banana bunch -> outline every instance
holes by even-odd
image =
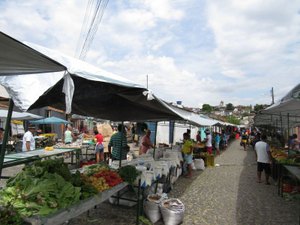
[[[53,151],[54,149],[54,147],[50,146],[52,147],[45,147],[45,150],[48,151]]]

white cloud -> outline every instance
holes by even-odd
[[[263,1],[257,0],[218,0],[205,2],[196,0],[181,1],[163,0],[134,0],[132,1],[110,1],[106,9],[97,33],[89,51],[86,60],[95,65],[133,80],[138,83],[146,85],[146,75],[149,74],[149,86],[155,94],[169,101],[182,100],[185,105],[196,106],[204,103],[217,104],[222,100],[226,103],[241,104],[270,103],[270,96],[262,95],[274,87],[276,98],[282,96],[299,81],[300,35],[300,5],[299,1],[270,0]],[[69,55],[74,55],[76,46],[84,16],[87,1],[75,0],[65,0],[39,1],[35,0],[21,1],[0,1],[0,24],[1,30],[20,40],[24,40],[58,50]]]

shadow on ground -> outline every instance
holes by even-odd
[[[236,214],[237,216],[237,225],[253,225],[251,224],[260,225],[299,225],[300,201],[289,201],[285,200],[277,194],[278,189],[274,181],[271,178],[271,185],[267,185],[264,183],[265,179],[264,173],[262,176],[263,183],[256,183],[256,170],[255,155],[253,150],[250,147],[244,161],[244,166],[239,181],[239,186],[238,190]]]

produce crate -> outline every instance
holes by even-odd
[[[215,163],[214,165],[214,155],[206,155],[204,159],[205,165],[207,167],[214,167]]]

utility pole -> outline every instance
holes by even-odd
[[[148,90],[148,73],[146,76],[146,86]]]
[[[271,105],[275,104],[274,103],[274,90],[272,86],[271,93],[272,101]]]

